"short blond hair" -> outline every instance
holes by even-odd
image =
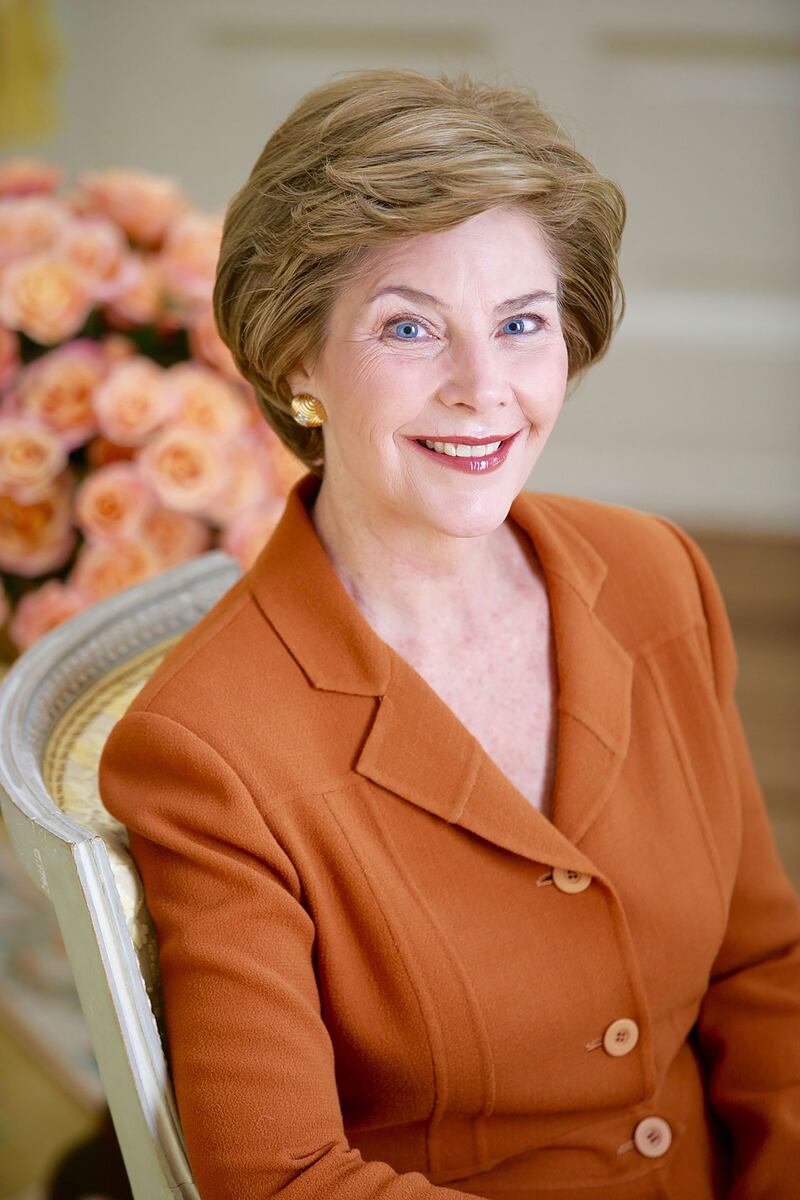
[[[559,302],[571,380],[604,354],[626,307],[617,259],[627,210],[621,189],[578,152],[566,132],[527,89],[478,82],[465,73],[432,77],[410,69],[375,68],[346,73],[306,94],[269,138],[245,183],[232,198],[226,210],[213,299],[217,326],[242,375],[252,384],[265,418],[285,444],[318,476],[324,472],[322,430],[297,425],[290,411],[291,392],[285,375],[303,361],[314,363],[324,344],[328,315],[338,294],[354,279],[368,249],[406,236],[446,229],[492,207],[513,206],[534,216],[559,274]]]

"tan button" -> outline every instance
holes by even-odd
[[[633,1140],[636,1148],[644,1157],[655,1158],[664,1155],[670,1147],[672,1139],[672,1133],[671,1128],[667,1121],[657,1116],[651,1116],[640,1121],[634,1129]]]
[[[603,1047],[608,1054],[614,1056],[623,1056],[630,1052],[638,1042],[639,1030],[637,1023],[633,1020],[628,1018],[620,1018],[609,1025],[603,1037]]]
[[[553,882],[560,891],[567,893],[578,893],[586,889],[592,881],[592,876],[572,869],[554,868],[552,874]]]

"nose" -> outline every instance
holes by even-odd
[[[437,392],[438,397],[449,407],[461,407],[477,413],[484,413],[509,403],[511,396],[502,366],[492,346],[481,337],[461,338],[458,344],[454,343],[447,353],[445,377]]]

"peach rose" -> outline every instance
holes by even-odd
[[[144,519],[141,533],[151,545],[157,555],[161,568],[166,569],[195,556],[209,549],[211,544],[211,530],[205,522],[187,513],[175,511],[163,506],[155,506]]]
[[[228,379],[235,381],[242,381],[242,377],[228,348],[219,335],[212,307],[202,309],[192,317],[188,332],[188,343],[192,355],[215,369]]]
[[[223,533],[220,542],[220,547],[238,561],[244,571],[249,571],[281,517],[285,507],[285,499],[272,499],[257,508],[244,511],[238,514]]]
[[[139,462],[143,476],[157,494],[163,504],[178,511],[202,514],[207,506],[228,486],[228,464],[218,441],[190,427],[172,425],[158,433],[140,452]]]
[[[72,219],[69,207],[56,197],[35,195],[22,197],[0,196],[0,265],[50,250]]]
[[[94,393],[108,373],[108,364],[102,348],[91,339],[79,338],[41,356],[22,370],[15,391],[19,412],[38,419],[60,438],[68,450],[84,444],[97,430],[97,418],[93,404]]]
[[[20,356],[19,337],[15,331],[0,325],[0,390],[8,387],[15,379],[20,368]]]
[[[51,345],[75,334],[81,329],[93,305],[93,296],[82,272],[70,261],[54,253],[46,252],[8,264],[0,277],[0,322],[11,328],[20,330],[40,344]]]
[[[119,538],[134,538],[140,534],[144,519],[155,503],[155,496],[143,480],[136,462],[115,462],[101,468],[85,477],[76,490],[74,519],[87,538],[97,541]]]
[[[32,158],[16,157],[0,163],[0,196],[21,196],[51,193],[61,184],[64,174],[63,168]]]
[[[275,497],[275,486],[272,474],[270,457],[257,444],[245,437],[238,437],[223,443],[222,452],[227,462],[228,483],[216,497],[204,506],[203,515],[218,525],[226,526],[243,510],[256,507]]]
[[[160,567],[157,556],[151,545],[142,537],[107,541],[87,541],[81,546],[74,564],[68,576],[68,582],[76,588],[89,603],[94,603],[159,573]]]
[[[179,302],[189,307],[211,304],[222,233],[222,219],[188,210],[176,219],[169,228],[157,259],[158,265],[167,288]]]
[[[163,310],[164,298],[164,287],[160,272],[154,260],[134,252],[129,254],[127,259],[129,273],[124,284],[104,306],[104,314],[109,324],[116,328],[125,330],[135,326],[155,324]]]
[[[66,465],[67,452],[63,443],[54,432],[32,417],[24,415],[0,416],[0,492],[12,496],[21,504],[33,503],[49,493],[53,482]]]
[[[160,245],[170,224],[189,207],[189,202],[176,181],[140,170],[126,169],[111,169],[101,172],[85,172],[76,179],[79,192],[79,202],[84,212],[97,212],[107,216],[117,223],[134,242],[152,249]]]
[[[70,261],[82,272],[93,297],[98,301],[110,301],[135,283],[139,275],[138,265],[128,251],[128,244],[119,227],[106,218],[96,215],[78,220],[73,220],[62,232],[55,248],[57,252]]]
[[[46,582],[40,587],[24,594],[18,601],[14,615],[9,625],[9,634],[12,640],[21,651],[26,650],[48,632],[88,606],[87,601],[78,590],[58,579],[53,579]]]
[[[174,413],[174,402],[164,387],[165,370],[143,355],[136,354],[113,364],[106,378],[94,393],[94,405],[100,432],[111,441],[123,445],[140,445]]]
[[[243,430],[247,421],[247,411],[240,392],[208,367],[196,362],[181,362],[167,369],[165,376],[165,386],[173,400],[176,422],[222,438],[232,437]]]
[[[35,577],[61,568],[70,556],[77,540],[77,534],[71,523],[72,499],[74,480],[66,469],[52,484],[50,490],[37,501],[23,504],[10,494],[0,491],[0,570],[26,577]]]

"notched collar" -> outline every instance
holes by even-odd
[[[594,609],[609,568],[605,560],[568,517],[568,498],[522,491],[512,504],[509,515],[529,535],[542,566],[550,600],[558,667],[558,717],[556,774],[550,820],[534,809],[483,749],[482,745],[424,679],[372,629],[340,581],[308,515],[321,481],[310,472],[293,485],[282,517],[247,576],[256,601],[314,687],[325,690],[381,697],[374,720],[354,767],[358,774],[445,820],[460,825],[506,849],[555,866],[593,871],[592,865],[576,847],[599,814],[616,780],[629,742],[633,660]]]

